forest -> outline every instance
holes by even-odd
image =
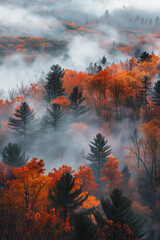
[[[1,239],[157,239],[158,229],[160,218],[160,88],[160,80],[155,81],[156,76],[160,74],[160,57],[143,52],[139,59],[132,58],[127,62],[109,65],[105,56],[97,63],[89,65],[85,72],[78,72],[68,69],[63,69],[58,65],[52,65],[49,72],[41,77],[38,82],[26,86],[23,82],[16,88],[9,91],[7,100],[3,100],[4,93],[1,89],[0,113],[1,119],[0,140],[1,146],[0,183]],[[114,138],[119,138],[119,149],[114,147]],[[87,142],[88,136],[94,136]],[[48,168],[45,172],[45,163]],[[54,166],[51,171],[50,166]]]
[[[150,5],[135,7],[124,6],[116,1],[110,2],[91,0],[86,1],[62,0],[30,1],[9,0],[0,2],[0,239],[5,240],[160,240],[160,47],[159,43],[160,35],[160,17],[156,9],[149,10]]]

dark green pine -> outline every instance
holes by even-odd
[[[144,52],[140,55],[140,57],[139,62],[150,61],[152,56],[153,55],[148,54],[150,53]]]
[[[108,156],[110,155],[111,151],[111,149],[109,145],[107,145],[108,142],[109,141],[104,139],[106,138],[99,133],[98,133],[91,143],[90,145],[89,143],[91,153],[88,153],[87,157],[86,155],[86,159],[91,163],[89,164],[92,169],[96,179],[100,178],[101,176],[101,170],[103,167],[106,162],[107,164]]]
[[[53,131],[56,131],[62,128],[63,125],[64,127],[64,113],[60,106],[61,105],[55,104],[51,104],[51,106],[47,108],[46,113],[47,114],[43,117],[42,124],[43,129],[47,129],[49,130],[51,128],[55,130]]]
[[[53,65],[47,75],[46,79],[46,83],[44,84],[45,92],[43,97],[45,101],[49,104],[51,104],[52,100],[56,99],[58,97],[63,95],[65,90],[63,89],[62,84],[63,86],[62,79],[64,75],[64,69],[63,69],[58,65]]]
[[[131,174],[129,170],[127,165],[125,165],[122,170],[122,178],[124,183],[128,183],[131,177]]]
[[[154,88],[152,92],[152,97],[153,101],[156,106],[160,106],[160,80],[159,80],[155,83]]]
[[[72,216],[78,207],[82,205],[84,201],[88,198],[88,194],[84,195],[81,195],[82,191],[82,188],[76,189],[74,191],[75,183],[75,179],[71,173],[69,172],[65,172],[61,177],[55,184],[55,185],[49,192],[49,198],[51,202],[51,204],[56,210],[60,212],[61,216],[65,219],[64,220],[69,216]]]
[[[35,115],[34,111],[30,109],[29,105],[25,102],[24,102],[20,105],[19,109],[15,109],[15,113],[13,113],[13,117],[9,117],[8,123],[8,127],[12,130],[13,130],[13,133],[18,137],[22,137],[24,141],[27,137],[28,137],[32,135],[35,127]]]
[[[127,197],[122,195],[122,191],[118,189],[115,189],[110,195],[110,200],[108,199],[101,198],[101,203],[103,211],[107,219],[107,220],[111,220],[115,222],[116,223],[120,222],[120,223],[129,225],[130,229],[133,231],[134,235],[139,237],[140,239],[148,236],[150,229],[147,224],[145,219],[139,215],[135,214],[132,209],[132,201]],[[105,223],[105,219],[100,212],[96,211],[95,211],[94,215],[97,223],[101,228],[103,228]],[[116,237],[112,239],[118,239],[118,236]]]
[[[71,239],[82,240],[89,240],[89,239],[93,240],[97,240],[97,228],[95,224],[93,222],[90,216],[83,214],[79,213],[81,214],[76,214],[72,220],[72,224],[74,228],[73,234],[73,238]]]
[[[9,165],[13,167],[20,167],[25,165],[28,159],[28,158],[25,153],[26,152],[22,151],[21,147],[15,143],[11,144],[13,143],[8,143],[8,145],[4,147],[4,149],[2,151],[2,160],[4,163]]]
[[[82,91],[80,91],[78,90],[78,86],[77,86],[75,87],[74,87],[72,92],[69,97],[70,103],[71,103],[69,111],[70,115],[71,114],[73,122],[74,121],[76,121],[81,120],[82,116],[89,110],[86,106],[86,105],[83,104],[85,100],[85,97],[83,97]]]
[[[143,106],[146,106],[147,104],[147,94],[151,86],[151,78],[148,76],[144,76],[144,77],[141,81],[142,86],[141,89],[140,94],[141,92],[141,101]]]

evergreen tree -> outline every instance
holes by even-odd
[[[153,101],[156,106],[160,106],[160,80],[158,80],[155,84],[152,94],[153,96],[152,97]]]
[[[103,66],[99,65],[97,67],[96,73],[98,73],[98,72],[102,71],[102,67]]]
[[[74,121],[78,121],[78,119],[88,111],[88,109],[85,104],[84,106],[83,103],[85,101],[85,97],[82,96],[82,91],[80,91],[78,90],[78,86],[76,87],[74,87],[72,92],[69,97],[70,103],[71,103],[69,113],[70,111],[70,113],[73,117]]]
[[[52,67],[51,65],[51,69],[48,73],[46,79],[47,80],[44,85],[45,90],[44,97],[43,97],[45,101],[49,104],[51,104],[52,100],[56,99],[58,97],[63,95],[65,90],[63,89],[62,84],[62,79],[64,75],[64,69],[63,69],[58,65],[53,65]]]
[[[33,133],[35,126],[35,113],[30,109],[29,105],[25,102],[23,102],[18,109],[15,109],[15,111],[13,114],[14,117],[9,117],[8,123],[8,127],[12,130],[13,130],[15,135],[23,140],[25,144],[25,139],[26,141],[28,136],[29,138]]]
[[[150,61],[151,57],[152,57],[149,53],[145,52],[143,52],[140,56],[139,62]]]
[[[74,218],[72,219],[73,231],[73,238],[69,238],[71,239],[76,240],[93,240],[97,240],[97,230],[96,226],[92,221],[91,217],[87,215],[82,214],[80,213],[81,214],[76,214]]]
[[[88,155],[86,157],[87,160],[90,161],[90,166],[92,169],[96,179],[99,179],[101,176],[101,170],[104,166],[105,162],[106,163],[111,152],[111,149],[109,145],[107,145],[108,140],[105,140],[105,137],[98,133],[91,143],[90,145],[89,143],[91,153],[88,153]]]
[[[146,106],[147,104],[147,93],[151,86],[151,78],[149,76],[145,76],[141,81],[142,86],[141,89],[141,100],[143,105]]]
[[[25,153],[26,152],[22,151],[21,147],[19,146],[15,143],[11,144],[13,143],[8,143],[8,145],[4,147],[4,149],[2,151],[2,161],[7,164],[13,167],[18,167],[25,166],[26,162],[27,162],[28,158]]]
[[[58,212],[59,210],[61,215],[64,219],[64,220],[69,216],[73,216],[76,209],[83,204],[84,201],[88,198],[88,194],[84,195],[81,195],[82,191],[82,187],[74,190],[75,184],[75,179],[71,173],[69,172],[65,172],[61,177],[55,184],[53,188],[54,189],[50,189],[49,194],[49,199],[50,199],[53,206]]]
[[[129,198],[122,195],[122,191],[118,189],[115,189],[110,195],[111,200],[102,198],[101,201],[102,208],[107,219],[112,221],[115,223],[127,224],[133,232],[134,234],[140,238],[146,237],[148,235],[149,229],[147,225],[146,226],[146,221],[140,216],[135,214],[132,209],[132,202]],[[103,228],[105,225],[106,220],[105,220],[100,212],[96,211],[95,212],[94,214],[97,222],[97,224]],[[111,239],[115,239],[115,240],[119,239],[118,236],[113,236],[115,237]]]
[[[128,183],[131,177],[131,174],[129,170],[127,165],[126,164],[122,170],[122,178],[124,183]]]
[[[101,64],[104,65],[106,65],[107,61],[107,59],[104,55],[101,61]]]
[[[47,108],[47,110],[46,114],[43,118],[42,123],[43,128],[46,129],[52,128],[56,131],[62,127],[64,118],[64,113],[60,106],[61,105],[56,104],[52,104],[51,106]]]

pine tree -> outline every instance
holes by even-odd
[[[153,101],[156,106],[160,106],[160,80],[158,80],[155,84],[152,94],[153,96],[152,97]]]
[[[47,82],[44,85],[45,90],[44,97],[43,97],[45,101],[49,104],[51,104],[52,100],[56,99],[58,97],[63,95],[65,90],[63,89],[62,84],[62,79],[64,75],[64,69],[63,69],[58,65],[53,65],[52,67],[51,65],[51,69],[48,73],[46,78]]]
[[[129,170],[127,165],[125,165],[122,170],[122,178],[124,183],[128,183],[131,177],[131,174]]]
[[[151,57],[152,57],[149,53],[145,52],[143,52],[140,56],[139,62],[150,61]]]
[[[100,65],[98,65],[96,71],[97,74],[98,72],[102,71],[102,66]]]
[[[148,235],[149,229],[147,225],[145,219],[140,216],[135,214],[132,209],[132,202],[129,198],[122,195],[122,191],[118,189],[115,189],[110,195],[111,200],[107,199],[101,198],[101,202],[102,208],[106,216],[107,220],[112,221],[115,223],[127,224],[133,232],[134,234],[140,238],[146,237]],[[102,229],[105,225],[106,220],[105,220],[100,212],[96,211],[95,212],[94,214],[98,225],[102,227]],[[113,236],[115,240],[119,239],[118,236]]]
[[[15,117],[9,117],[8,123],[8,127],[12,130],[13,130],[14,133],[19,139],[20,137],[25,144],[25,139],[26,141],[28,136],[29,138],[33,133],[35,126],[35,113],[30,109],[29,105],[25,102],[23,102],[18,109],[15,109],[15,113],[13,113],[13,116]]]
[[[54,189],[50,189],[49,194],[49,199],[50,199],[53,206],[58,211],[60,211],[60,213],[64,220],[69,216],[72,216],[77,208],[82,205],[84,201],[88,198],[88,194],[84,195],[81,195],[82,191],[82,187],[78,189],[74,189],[75,185],[75,179],[71,173],[67,171],[61,177],[55,184],[53,188]]]
[[[8,145],[4,147],[4,149],[2,151],[2,161],[7,164],[13,167],[18,167],[25,166],[26,162],[27,162],[28,158],[25,153],[26,152],[22,151],[21,147],[19,146],[15,143],[11,144],[13,143],[8,143]]]
[[[62,127],[64,118],[64,113],[59,104],[52,104],[51,106],[47,108],[47,110],[46,114],[43,118],[42,123],[42,125],[44,129],[48,129],[52,128],[56,131]]]
[[[107,59],[104,55],[101,61],[101,64],[104,65],[106,65],[107,61]]]
[[[146,106],[147,104],[147,95],[149,88],[150,90],[151,84],[151,78],[148,76],[146,76],[142,79],[144,80],[141,80],[142,87],[141,88],[141,100],[143,105]]]
[[[82,240],[96,240],[97,238],[97,229],[90,216],[86,215],[79,213],[81,214],[76,214],[72,220],[72,224],[74,228],[73,233],[73,238],[71,239]]]
[[[69,112],[71,112],[69,113],[73,116],[73,120],[76,121],[78,121],[81,116],[85,114],[89,109],[85,106],[87,105],[83,105],[84,100],[85,102],[85,97],[82,96],[82,91],[80,91],[78,90],[78,86],[76,87],[74,87],[72,92],[69,97],[70,103],[71,103]]]
[[[104,166],[105,162],[106,163],[111,152],[111,149],[109,145],[107,145],[108,140],[105,140],[105,137],[98,133],[91,143],[92,144],[89,144],[91,152],[92,153],[88,153],[88,155],[86,157],[87,160],[90,161],[90,167],[91,167],[96,179],[99,179],[101,176],[101,170]]]

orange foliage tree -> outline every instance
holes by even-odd
[[[26,166],[18,168],[14,168],[12,171],[14,178],[13,180],[9,182],[9,188],[5,191],[3,200],[5,204],[6,208],[10,208],[14,211],[24,213],[30,210],[36,210],[41,206],[45,206],[47,201],[48,190],[48,186],[49,178],[46,176],[44,176],[44,163],[42,159],[38,161],[37,162],[37,158],[33,158],[31,161],[26,164]]]
[[[83,191],[86,191],[90,193],[91,192],[95,192],[97,189],[97,183],[96,185],[94,181],[95,179],[95,178],[93,174],[93,172],[91,168],[87,168],[87,165],[83,165],[85,166],[79,166],[78,171],[79,169],[78,173],[75,173],[74,176],[80,179],[80,181],[82,188]]]
[[[102,168],[101,172],[103,176],[103,177],[99,179],[102,181],[107,182],[106,187],[110,191],[111,191],[115,188],[120,185],[122,180],[122,176],[121,172],[118,168],[118,160],[114,160],[116,159],[114,157],[110,157],[107,163],[105,164],[104,165],[103,170]]]

